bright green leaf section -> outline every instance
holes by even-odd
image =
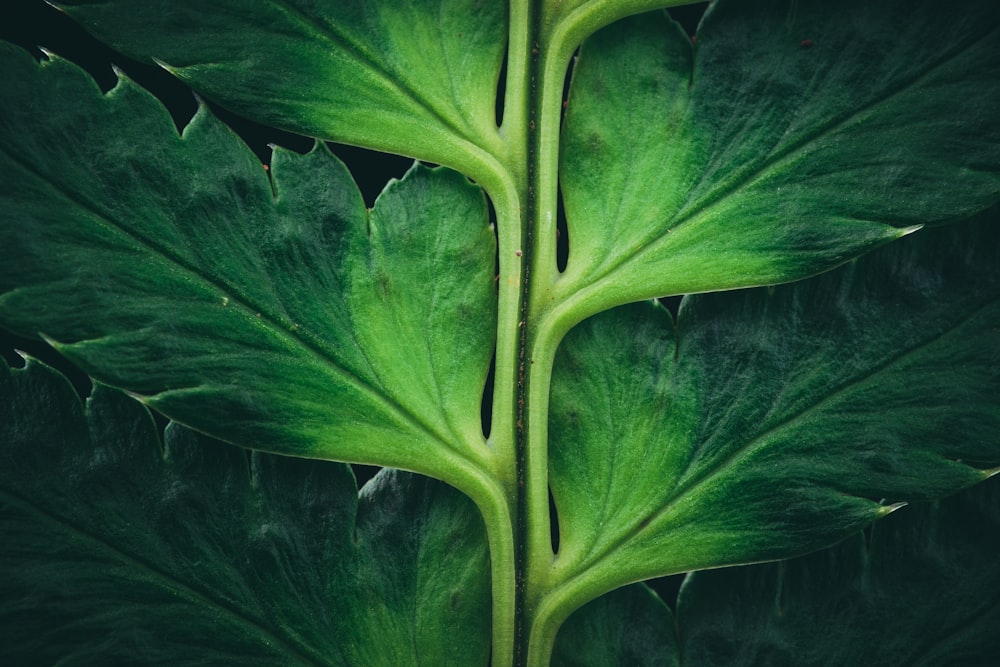
[[[408,155],[459,168],[468,173],[471,164],[488,158],[498,147],[495,111],[496,90],[507,38],[507,2],[468,0],[317,1],[313,0],[154,0],[137,3],[126,0],[66,0],[55,4],[116,49],[143,60],[157,59],[199,92],[233,110],[265,124],[307,135]]]
[[[105,97],[85,74],[59,58],[39,66],[21,51],[5,47],[0,150],[7,167],[0,189],[0,324],[26,335],[42,334],[58,342],[58,349],[100,381],[130,390],[172,418],[233,443],[283,453],[391,465],[460,481],[471,463],[483,467],[486,452],[478,413],[495,337],[494,241],[483,193],[454,171],[417,167],[384,190],[370,216],[347,170],[321,146],[304,156],[277,150],[271,166],[273,181],[237,137],[202,109],[179,137],[161,105],[125,78]]]
[[[618,22],[585,42],[574,73],[562,143],[562,185],[569,230],[570,254],[561,297],[579,318],[613,306],[650,297],[787,282],[819,273],[904,233],[910,225],[940,222],[983,209],[1000,198],[1000,4],[966,0],[942,10],[938,2],[912,0],[828,2],[821,0],[718,0],[706,14],[695,42],[661,12]]]
[[[933,507],[911,507],[874,526],[869,544],[859,535],[830,550],[782,563],[695,573],[687,578],[679,599],[678,618],[686,664],[709,667],[857,665],[868,664],[889,667],[931,667],[993,664],[1000,653],[1000,508],[1000,486],[993,480]]]
[[[559,47],[572,51],[576,49],[584,39],[600,29],[618,20],[631,15],[658,9],[699,3],[703,0],[544,0],[540,4],[542,8],[542,24],[549,40]]]
[[[162,446],[149,413],[139,403],[99,386],[84,407],[64,377],[31,360],[23,371],[0,367],[0,609],[0,663],[14,665],[95,664],[204,665],[208,664],[281,665],[486,665],[489,656],[490,624],[488,557],[482,521],[470,501],[441,483],[414,475],[384,470],[361,491],[361,497],[347,465],[247,453],[172,424]]]
[[[559,630],[551,663],[552,667],[679,667],[675,622],[671,611],[655,593],[642,583],[613,591],[591,602],[573,614]]]
[[[552,599],[584,599],[628,582],[668,573],[792,556],[829,544],[890,511],[889,503],[932,498],[984,479],[1000,461],[1000,244],[995,210],[971,224],[920,233],[839,270],[793,286],[688,297],[682,304],[675,331],[669,314],[658,305],[635,304],[591,318],[570,332],[557,356],[552,385],[550,460],[552,490],[559,516],[560,548],[552,576],[565,582]]]

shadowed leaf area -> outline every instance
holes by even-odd
[[[572,615],[560,631],[552,664],[562,667],[660,667],[787,667],[874,664],[889,667],[969,667],[993,664],[1000,655],[1000,558],[1000,480],[994,479],[941,501],[910,506],[827,550],[786,561],[697,572],[688,575],[677,602],[676,616],[641,583],[621,589],[591,602]]]
[[[771,665],[806,666],[868,664],[890,667],[967,667],[994,664],[1000,653],[1000,482],[996,479],[934,504],[909,507],[872,527],[870,541],[858,534],[834,548],[787,562],[690,574],[678,600],[678,620],[685,665],[725,665],[735,667]]]
[[[488,557],[482,520],[469,500],[441,483],[407,473],[383,470],[359,492],[348,465],[248,453],[171,424],[161,441],[149,413],[135,401],[99,385],[84,407],[64,377],[30,359],[25,369],[0,368],[0,580],[0,663],[14,665],[347,665],[358,667],[427,664],[483,665],[489,660],[490,608]]]

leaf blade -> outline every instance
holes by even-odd
[[[825,664],[851,661],[853,656],[887,665],[920,664],[972,664],[990,661],[998,649],[993,628],[1000,612],[991,581],[996,580],[996,479],[930,506],[914,506],[873,527],[869,541],[859,534],[832,549],[788,562],[692,574],[685,584],[678,602],[678,618],[685,655],[699,664]],[[826,629],[835,621],[841,641],[830,642]]]
[[[667,312],[647,305],[632,306],[590,319],[567,336],[553,375],[551,479],[560,524],[560,581],[569,582],[580,572],[578,586],[600,590],[662,574],[786,557],[826,545],[899,506],[879,503],[932,498],[985,479],[997,463],[1000,422],[995,355],[1000,302],[995,262],[997,237],[993,218],[986,216],[966,230],[922,234],[825,276],[784,288],[692,297],[683,301],[675,335]]]
[[[609,667],[630,665],[634,667],[679,667],[679,653],[673,614],[652,590],[641,584],[614,591],[588,604],[573,614],[559,630],[552,659],[552,667]]]
[[[466,664],[485,664],[489,649],[488,557],[481,518],[466,498],[438,482],[386,470],[360,494],[348,466],[247,453],[172,425],[162,448],[150,415],[137,403],[99,385],[84,410],[71,387],[60,375],[30,360],[25,369],[0,368],[0,391],[3,395],[0,508],[5,537],[0,553],[4,572],[0,655],[19,664],[51,664],[62,659],[196,665],[240,659],[250,665],[287,664],[385,665],[416,662],[420,656]],[[416,566],[431,556],[439,569]],[[459,632],[467,642],[450,641]],[[413,631],[412,619],[424,619]]]
[[[322,148],[302,157],[281,150],[275,154],[273,185],[247,148],[203,109],[178,138],[163,108],[126,79],[104,97],[80,71],[57,58],[39,68],[24,53],[11,52],[3,151],[15,167],[2,192],[5,203],[1,310],[6,325],[29,336],[41,332],[90,373],[110,384],[131,390],[171,416],[219,437],[252,445],[259,440],[280,452],[411,467],[442,476],[457,457],[460,467],[482,465],[482,434],[476,417],[479,398],[454,388],[485,383],[493,337],[493,242],[482,193],[455,173],[415,168],[373,214],[386,232],[370,240],[368,213],[347,171]],[[394,336],[420,328],[436,346],[410,359],[411,377],[394,373]],[[378,262],[399,261],[396,280],[405,286],[387,294],[369,279],[375,255],[388,253],[389,243],[398,248]],[[448,396],[436,403],[409,385],[411,379],[444,373]],[[376,337],[361,341],[352,323],[374,318],[380,308],[392,311],[402,298],[408,305],[371,328]],[[458,312],[479,315],[460,331],[441,326]],[[466,286],[452,296],[443,291],[457,279]],[[72,109],[57,104],[63,96],[80,100]],[[143,151],[146,142],[160,147],[156,154]],[[436,303],[433,321],[425,314]]]
[[[800,3],[787,15],[783,3],[717,3],[705,16],[695,47],[679,27],[658,14],[635,18],[602,31],[584,45],[569,99],[562,152],[563,188],[572,248],[562,298],[583,317],[614,305],[650,297],[787,282],[817,274],[924,224],[941,222],[971,214],[995,202],[1000,194],[998,131],[995,116],[1000,87],[995,79],[1000,23],[990,7],[973,3],[951,22],[942,23],[930,7],[841,6],[834,21],[822,3]],[[945,44],[940,51],[917,48],[928,42]]]
[[[462,169],[472,166],[480,171],[482,160],[499,151],[494,104],[506,37],[506,4],[498,3],[479,4],[465,0],[416,1],[401,3],[316,3],[291,0],[245,3],[152,2],[138,8],[128,3],[84,0],[59,3],[60,8],[115,48],[142,60],[164,62],[170,71],[210,99],[262,123],[306,135],[407,155]]]

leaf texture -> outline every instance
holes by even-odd
[[[574,613],[559,630],[552,660],[551,667],[679,667],[679,654],[674,617],[670,610],[654,592],[644,585],[637,584],[608,593],[586,605]]]
[[[710,666],[876,664],[890,667],[907,665],[927,667],[992,664],[1000,654],[1000,597],[996,594],[1000,587],[1000,496],[996,479],[934,505],[911,507],[872,527],[869,540],[859,534],[830,550],[782,563],[694,573],[687,578],[678,601],[678,618],[685,664]]]
[[[228,0],[206,3],[195,0],[155,0],[138,4],[119,0],[68,0],[57,5],[112,47],[147,62],[154,58],[203,95],[258,122],[305,135],[388,151],[454,166],[460,154],[498,151],[495,108],[496,91],[507,38],[507,3],[476,0],[431,0],[327,2],[304,0]]]
[[[471,502],[440,482],[384,469],[358,493],[353,476],[347,465],[248,453],[171,424],[161,445],[153,420],[141,404],[99,385],[84,407],[64,377],[30,359],[25,369],[0,368],[0,569],[0,663],[22,665],[78,664],[208,665],[213,664],[394,666],[408,664],[487,664],[490,644],[488,555],[482,521]]]
[[[937,2],[826,3],[819,0],[718,0],[706,13],[695,42],[661,12],[618,22],[585,42],[574,72],[562,141],[561,178],[571,249],[561,292],[581,318],[612,306],[651,297],[788,282],[817,274],[924,224],[943,222],[974,213],[1000,200],[1000,10],[995,3],[964,1],[942,13]]]
[[[1000,461],[1000,277],[996,260],[1000,246],[995,210],[972,224],[917,235],[836,271],[793,286],[689,297],[682,302],[675,332],[669,314],[658,305],[636,304],[594,317],[571,331],[558,355],[553,377],[550,428],[551,483],[561,529],[558,570],[568,586],[596,592],[662,574],[787,557],[828,545],[892,510],[894,502],[934,498],[985,479]]]
[[[37,65],[25,53],[5,47],[0,149],[9,168],[0,190],[4,220],[0,230],[0,322],[22,335],[44,334],[66,356],[102,382],[129,390],[172,418],[231,442],[283,453],[404,467],[443,477],[449,469],[481,465],[485,449],[478,412],[495,339],[494,240],[483,193],[455,172],[415,166],[402,181],[389,184],[369,214],[346,168],[321,146],[304,156],[281,150],[274,152],[271,180],[250,151],[203,107],[179,137],[163,106],[125,78],[105,97],[85,74],[59,58]]]

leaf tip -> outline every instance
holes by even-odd
[[[152,57],[151,60],[157,65],[171,74],[179,77],[179,68],[175,67],[164,61],[158,58]]]
[[[150,408],[151,401],[149,396],[145,395],[132,391],[121,389],[120,391],[127,396]]]
[[[906,227],[896,228],[896,237],[901,238],[909,235],[922,229],[926,225],[921,224],[917,225],[913,225]]]
[[[982,481],[989,479],[999,474],[1000,474],[1000,467],[996,467],[985,469],[980,471],[982,476]]]
[[[66,347],[66,345],[49,336],[43,332],[38,332],[38,337],[41,338],[44,342],[57,351],[63,352],[61,351]]]
[[[891,504],[879,507],[878,512],[878,518],[883,518],[896,511],[906,506],[910,503],[904,502],[897,502]]]

